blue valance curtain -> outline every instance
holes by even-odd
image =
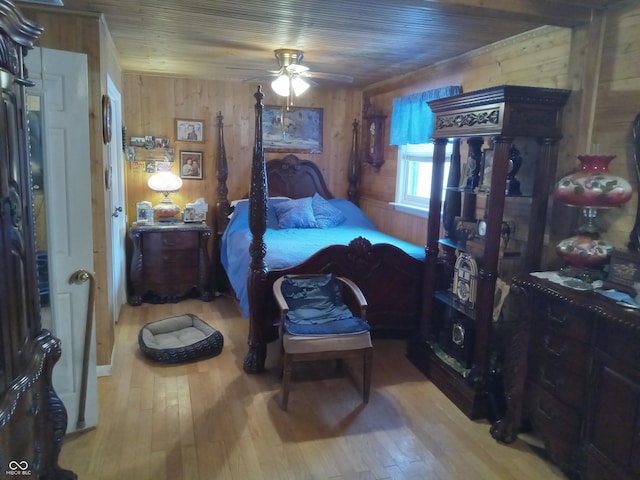
[[[394,99],[390,130],[390,145],[420,144],[427,143],[431,141],[430,137],[432,133],[434,117],[432,112],[426,102],[435,99],[456,95],[462,93],[462,86],[448,86],[440,88],[426,91]]]

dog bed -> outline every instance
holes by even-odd
[[[186,362],[206,357],[212,357],[218,355],[222,350],[224,342],[222,333],[212,327],[194,314],[184,314],[148,323],[139,331],[138,342],[142,353],[154,360],[165,363],[177,363]]]

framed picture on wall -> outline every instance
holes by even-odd
[[[176,119],[176,141],[196,143],[204,143],[204,121],[200,120],[182,119]]]
[[[203,177],[203,153],[198,151],[180,151],[180,176],[184,179],[197,179],[201,180]]]
[[[293,107],[286,108],[275,106],[264,106],[262,121],[263,133],[263,145],[266,152],[322,153],[323,147],[323,108]]]

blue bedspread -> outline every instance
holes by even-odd
[[[335,198],[328,201],[342,211],[346,219],[341,225],[331,228],[278,229],[278,224],[273,205],[283,199],[270,198],[268,202],[267,227],[264,238],[267,249],[265,260],[269,269],[280,269],[289,267],[300,263],[322,248],[337,244],[347,245],[355,238],[362,236],[373,244],[386,243],[394,245],[416,259],[424,259],[425,254],[424,247],[409,243],[378,231],[372,221],[356,206],[347,200]],[[221,249],[221,262],[240,303],[244,316],[248,318],[249,314],[247,283],[250,261],[249,248],[252,236],[249,229],[248,216],[248,201],[242,201],[236,205],[232,218],[222,238]]]

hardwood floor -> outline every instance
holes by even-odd
[[[228,480],[279,479],[491,479],[562,479],[562,473],[535,453],[522,439],[508,446],[497,443],[491,437],[487,421],[470,421],[405,358],[402,340],[375,340],[371,402],[362,406],[359,385],[330,369],[317,366],[297,369],[287,412],[281,412],[276,344],[270,345],[266,373],[251,376],[242,371],[248,327],[232,298],[219,297],[209,304],[194,299],[167,305],[125,306],[117,327],[112,376],[99,378],[100,415],[98,428],[66,436],[59,464],[76,472],[80,479]],[[170,366],[154,363],[141,356],[137,344],[138,330],[147,322],[182,313],[195,313],[224,334],[226,344],[220,356],[188,364]]]

